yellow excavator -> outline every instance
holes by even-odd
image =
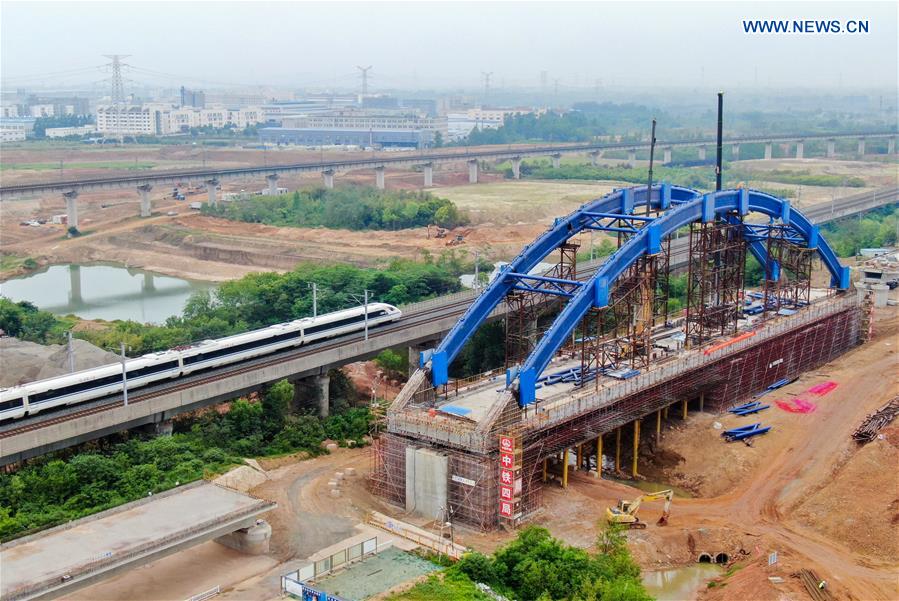
[[[673,490],[663,490],[652,493],[645,494],[631,501],[619,500],[615,507],[608,507],[606,512],[607,518],[609,524],[621,524],[633,529],[646,529],[646,523],[640,521],[636,514],[643,501],[648,501],[665,498],[665,503],[663,513],[657,522],[657,525],[662,526],[667,525],[673,493]]]

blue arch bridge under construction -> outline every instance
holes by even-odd
[[[528,246],[489,284],[439,344],[421,353],[419,366],[387,412],[387,428],[373,447],[372,490],[378,495],[426,518],[452,521],[485,530],[519,523],[541,507],[541,490],[553,480],[567,487],[568,469],[584,469],[602,478],[602,458],[614,459],[615,470],[637,474],[641,429],[659,438],[663,419],[685,419],[690,410],[723,410],[745,404],[777,382],[789,381],[864,342],[870,313],[864,300],[850,287],[849,272],[813,223],[785,199],[745,188],[706,193],[664,184],[620,189],[585,204],[556,222]],[[450,365],[478,329],[490,319],[505,302],[505,367],[462,380],[450,378]],[[688,238],[686,309],[668,311],[673,238]],[[598,266],[577,269],[578,236],[599,231],[617,237],[617,250]],[[762,266],[762,283],[749,290],[745,284],[746,262],[750,254]],[[535,273],[540,263],[554,267]]]

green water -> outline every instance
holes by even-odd
[[[642,571],[642,581],[647,591],[651,596],[659,601],[688,601],[696,598],[697,593],[707,587],[707,583],[722,573],[722,568],[714,564],[698,563],[684,567],[654,571]]]
[[[0,283],[0,294],[15,301],[29,301],[41,309],[60,315],[74,314],[85,319],[133,320],[145,323],[163,323],[169,316],[180,315],[188,298],[196,291],[213,288],[213,284],[191,281],[113,264],[91,265],[54,265],[45,270]]]

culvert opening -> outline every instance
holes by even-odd
[[[699,555],[698,559],[698,563],[712,563],[712,556],[707,553],[703,553]]]
[[[727,554],[725,553],[718,553],[715,557],[715,563],[720,564],[725,564],[728,562],[729,558]]]

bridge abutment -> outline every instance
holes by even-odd
[[[633,148],[628,150],[628,156],[627,161],[628,165],[632,166],[633,167],[635,165],[636,161],[636,149],[633,149]]]
[[[552,155],[551,154],[552,163],[552,167],[556,169],[560,168],[561,160],[561,154],[557,153]]]
[[[477,159],[473,159],[468,161],[469,184],[473,184],[478,183],[479,168]]]
[[[381,190],[385,190],[385,167],[381,166],[374,169],[376,178],[376,187]]]
[[[701,145],[698,149],[698,159],[701,161],[705,161],[707,158],[707,151],[705,147]]]
[[[857,153],[859,157],[863,157],[865,154],[866,147],[865,146],[865,139],[863,138],[859,138],[858,143]]]
[[[666,147],[663,152],[663,164],[667,164],[671,163],[672,159],[672,148],[670,147]]]
[[[835,155],[835,140],[832,139],[827,141],[826,152],[826,156],[829,158],[833,158]]]
[[[248,555],[263,555],[269,553],[272,528],[264,519],[257,519],[255,525],[240,529],[215,539],[215,542],[227,547]]]
[[[426,188],[433,186],[433,163],[427,163],[422,166],[423,170],[423,177],[424,181],[423,186]]]
[[[764,150],[764,160],[771,160],[773,155],[773,142],[766,142]]]
[[[602,152],[600,151],[593,151],[589,153],[591,164],[591,166],[596,167],[598,164],[598,159],[602,156]]]
[[[797,142],[796,149],[796,159],[803,159],[804,157],[804,142],[800,140],[800,141]]]

